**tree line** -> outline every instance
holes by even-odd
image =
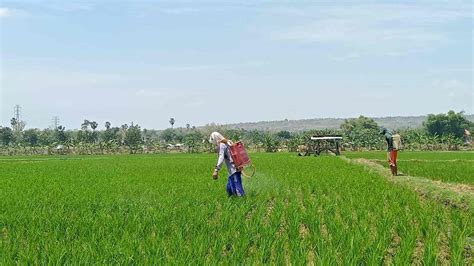
[[[210,133],[214,131],[220,131],[223,135],[232,140],[242,140],[250,150],[270,152],[284,151],[297,152],[307,144],[311,136],[318,135],[339,135],[343,136],[342,148],[348,150],[379,150],[385,148],[384,140],[379,134],[379,125],[372,119],[360,115],[360,118],[346,119],[339,129],[311,130],[291,132],[287,131],[271,132],[260,130],[231,129],[217,125],[208,125],[200,128],[192,127],[188,124],[183,128],[174,128],[175,119],[171,118],[169,122],[172,127],[165,130],[153,130],[143,129],[137,124],[132,123],[114,126],[109,122],[105,122],[101,130],[97,121],[84,120],[79,130],[67,130],[63,125],[50,129],[25,129],[25,124],[12,119],[10,126],[0,126],[0,154],[102,154],[125,153],[198,152],[211,152],[214,148],[207,140]],[[469,149],[473,147],[467,144],[469,140],[465,133],[474,129],[474,123],[466,119],[463,112],[450,111],[446,114],[429,115],[421,128],[390,129],[403,136],[404,149],[413,150],[457,150],[463,148]]]

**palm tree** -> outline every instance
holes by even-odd
[[[189,130],[191,126],[190,125],[189,123],[187,124],[186,125],[187,130]]]
[[[95,131],[95,130],[98,126],[98,123],[95,121],[94,121],[90,123],[92,130]]]
[[[12,128],[15,128],[18,123],[17,119],[15,118],[13,118],[10,120]]]
[[[87,130],[89,125],[90,125],[90,121],[88,120],[84,120],[84,121],[81,125],[81,129],[83,130]]]
[[[175,120],[174,118],[170,118],[169,123],[171,124],[172,128],[174,128]]]
[[[105,124],[105,127],[106,129],[110,129],[111,125],[111,124],[108,120]]]

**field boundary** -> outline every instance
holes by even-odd
[[[427,178],[404,175],[402,174],[398,176],[392,176],[389,170],[388,170],[381,165],[369,159],[350,159],[344,156],[339,156],[340,158],[349,163],[361,165],[370,171],[374,172],[384,177],[391,182],[406,185],[417,192],[422,198],[429,198],[448,206],[455,208],[466,209],[464,210],[474,209],[474,187],[466,184],[445,183],[440,181],[435,181]]]
[[[400,160],[397,160],[397,162],[419,162],[428,163],[445,162],[474,162],[474,160],[464,159],[456,159],[438,160],[419,159],[404,159]],[[386,160],[380,159],[368,159],[366,160],[373,161],[382,162],[386,162]]]

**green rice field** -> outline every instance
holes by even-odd
[[[443,161],[456,160],[467,160],[474,161],[474,151],[458,151],[454,152],[448,151],[435,151],[431,152],[421,151],[399,151],[399,160],[439,160]],[[358,158],[373,159],[386,160],[387,152],[383,151],[376,151],[354,152],[348,152],[343,152],[343,155],[349,158],[353,159]]]
[[[398,155],[398,169],[406,175],[413,176],[419,176],[428,178],[434,180],[438,180],[444,182],[466,184],[474,185],[474,152],[407,152],[401,151]],[[386,158],[386,152],[362,152],[358,153],[354,152],[343,153],[346,157],[354,159],[361,158],[372,160],[387,167]]]
[[[384,264],[405,265],[437,264],[472,265],[474,234],[474,211],[449,207],[429,199],[422,199],[413,189],[390,182],[383,176],[337,157],[300,157],[287,153],[267,154],[250,154],[258,170],[254,177],[243,179],[247,196],[243,198],[229,198],[225,191],[226,176],[222,170],[220,180],[212,181],[211,174],[216,159],[215,155],[203,154],[192,155],[184,154],[50,157],[0,157],[0,264],[213,264],[376,265]],[[472,153],[419,154],[422,160],[463,160],[461,164],[449,162],[447,168],[460,168],[461,178],[467,180],[472,168],[466,160],[470,160]],[[412,171],[430,176],[435,173],[419,166]],[[415,159],[415,154],[402,153],[399,158]],[[372,159],[384,159],[384,153],[376,153]],[[345,154],[355,159],[358,154]]]

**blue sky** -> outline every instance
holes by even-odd
[[[69,128],[78,128],[84,119],[99,121],[102,127],[105,121],[111,121],[113,125],[135,122],[146,128],[166,129],[169,117],[175,117],[178,126],[251,121],[330,117],[415,115],[445,112],[451,109],[473,113],[473,36],[472,3],[468,1],[131,1],[2,1],[0,5],[0,124],[8,125],[15,104],[20,104],[28,127],[49,127],[53,116],[59,116],[62,124]]]

